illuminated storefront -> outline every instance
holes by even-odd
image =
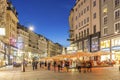
[[[105,40],[100,42],[101,50],[101,51],[110,52],[110,40]],[[102,55],[101,57],[101,61],[108,60],[110,60],[110,55]]]
[[[5,66],[5,56],[6,58],[5,51],[5,44],[4,43],[0,41],[0,67]]]
[[[114,57],[115,55],[114,59],[118,61],[119,59],[120,61],[120,38],[113,38],[111,41],[111,50],[113,54],[114,52]]]
[[[111,53],[111,59],[114,60],[120,60],[120,38],[111,38],[113,39],[101,41],[101,51],[106,51]],[[106,59],[104,58],[109,59],[110,59],[110,56],[107,56],[102,59]],[[111,41],[111,42],[110,43],[110,41]]]
[[[101,47],[101,51],[105,51],[110,52],[110,40],[104,40],[106,41],[101,41],[100,45]]]

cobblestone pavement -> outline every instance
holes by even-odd
[[[33,71],[31,67],[27,67],[26,70],[26,72],[22,72],[21,69],[22,68],[13,68],[0,70],[0,80],[120,80],[120,73],[118,69],[118,67],[110,67],[98,68],[94,68],[93,67],[92,72],[88,72],[84,73],[82,72],[80,73],[76,71],[77,72],[58,72],[50,71],[42,69],[35,70]]]

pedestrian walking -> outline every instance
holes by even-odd
[[[37,67],[38,61],[35,61],[35,69],[37,69]]]
[[[35,68],[35,61],[33,59],[32,65],[34,71]]]
[[[69,61],[66,61],[65,64],[65,66],[67,70],[68,73],[69,69]]]
[[[61,67],[60,60],[58,63],[58,72],[60,72]]]
[[[51,63],[49,61],[48,64],[48,70],[50,70]]]
[[[119,65],[119,73],[120,71],[120,63]]]
[[[40,69],[42,66],[42,62],[40,60]]]
[[[81,72],[81,62],[79,61],[78,60],[76,66],[79,72]]]
[[[56,61],[54,61],[53,64],[54,67],[54,71],[56,71]]]
[[[45,60],[45,70],[47,66],[47,62]]]
[[[86,61],[83,61],[83,68],[84,68],[83,72],[86,73]]]

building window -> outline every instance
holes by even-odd
[[[97,18],[96,17],[96,13],[93,14],[93,19]]]
[[[87,11],[89,11],[89,6],[87,6]]]
[[[80,38],[80,31],[79,33],[79,40]]]
[[[81,21],[81,26],[83,26],[83,21]]]
[[[107,24],[108,18],[106,15],[103,20],[104,21],[104,25]]]
[[[93,3],[93,7],[97,6],[96,5],[96,0],[94,0]]]
[[[94,25],[93,28],[93,33],[96,33],[96,25]]]
[[[89,17],[87,17],[87,22],[89,22]]]
[[[76,24],[76,30],[78,28]]]
[[[79,23],[79,28],[80,26],[80,21]]]
[[[86,30],[84,30],[84,37],[86,37]]]
[[[77,33],[76,35],[76,41],[77,39]]]
[[[118,33],[120,30],[120,22],[118,22],[114,24],[114,29],[115,33]]]
[[[76,10],[77,12],[77,7]]]
[[[86,1],[87,0],[84,0],[84,4]]]
[[[115,19],[119,19],[120,17],[120,9],[119,9],[115,11],[114,14]]]
[[[84,10],[84,15],[86,12],[86,7]]]
[[[80,18],[80,14],[79,12],[79,16]]]
[[[83,2],[81,2],[81,5],[83,5]]]
[[[82,39],[83,37],[83,30],[82,32]]]
[[[83,9],[81,12],[81,15],[83,15]]]
[[[120,2],[120,0],[114,0],[115,2],[114,3],[115,7],[119,6]]]
[[[77,17],[76,15],[76,19],[77,21]]]
[[[78,6],[80,9],[80,4]]]
[[[103,29],[105,30],[103,31],[105,36],[106,35],[108,34],[108,28],[107,27]]]
[[[86,24],[86,19],[84,19],[84,24]]]
[[[89,35],[89,28],[87,28],[87,35]]]
[[[103,3],[107,2],[105,1],[107,0],[103,0]]]

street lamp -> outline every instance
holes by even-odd
[[[30,31],[34,31],[34,26],[30,26],[29,29]]]

